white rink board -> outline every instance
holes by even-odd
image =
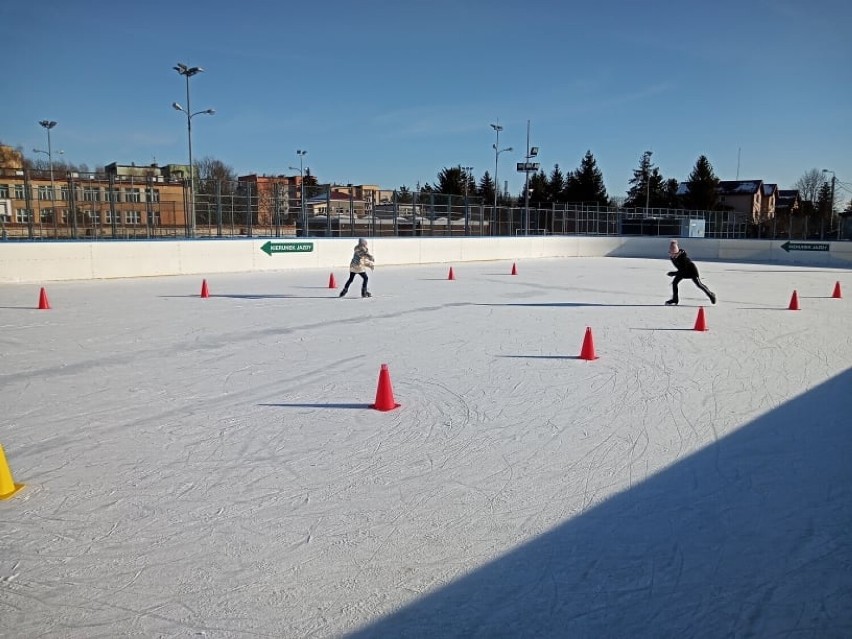
[[[261,238],[254,239],[150,241],[0,242],[0,282],[31,282],[224,273],[240,273],[321,268],[335,269],[347,265],[356,239],[351,238]],[[465,238],[370,238],[370,246],[378,265],[408,265],[544,258],[582,257],[625,257],[648,258],[665,257],[669,237],[643,237],[531,236],[527,237]],[[830,246],[828,251],[785,251],[781,240],[727,240],[680,238],[680,243],[694,259],[804,265],[847,268],[852,267],[852,242],[793,242],[797,244]],[[266,254],[261,247],[270,242],[310,242],[314,248],[311,252]]]

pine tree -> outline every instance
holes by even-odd
[[[664,201],[659,205],[664,208],[678,209],[683,207],[680,196],[678,194],[679,183],[677,179],[671,178],[666,180],[663,186]]]
[[[565,188],[565,177],[561,171],[558,164],[556,164],[549,178],[547,186],[547,201],[551,203],[556,203],[560,202]]]
[[[489,172],[487,170],[483,175],[476,189],[476,193],[480,196],[485,204],[493,204],[495,193],[495,185]]]
[[[458,195],[463,196],[465,191],[465,182],[468,177],[466,171],[460,167],[444,168],[438,175],[438,182],[435,190],[439,193],[451,195]]]
[[[547,177],[542,170],[530,176],[529,183],[530,194],[529,199],[531,207],[534,203],[538,206],[549,203],[548,197],[549,191],[549,185]]]
[[[565,201],[589,204],[593,203],[599,206],[607,206],[611,203],[603,181],[602,173],[598,168],[594,156],[588,149],[581,162],[581,166],[568,177],[564,191]]]
[[[633,177],[629,182],[630,185],[624,205],[629,208],[637,208],[646,206],[646,201],[650,207],[650,190],[653,167],[651,161],[652,151],[646,151],[642,156],[639,167],[633,171]]]
[[[714,210],[718,202],[718,192],[719,180],[714,173],[713,168],[706,156],[701,155],[697,160],[695,165],[687,180],[686,191],[682,199],[686,208],[692,210]]]

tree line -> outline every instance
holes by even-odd
[[[557,204],[580,204],[604,207],[613,206],[617,203],[626,208],[663,208],[697,210],[721,210],[718,191],[720,181],[706,155],[699,156],[682,189],[678,179],[664,177],[652,160],[652,151],[644,152],[628,183],[629,187],[624,198],[613,198],[607,193],[602,174],[591,151],[587,150],[577,169],[566,172],[556,163],[548,175],[542,170],[529,173],[528,190],[530,206],[539,208]],[[487,170],[477,182],[469,166],[443,167],[432,184],[428,182],[412,189],[404,184],[397,189],[398,202],[412,202],[416,193],[420,196],[434,194],[478,198],[484,203],[496,202],[498,206],[523,206],[528,195],[524,191],[514,196],[501,190]],[[829,217],[834,210],[843,208],[837,193],[832,197],[831,186],[824,173],[814,168],[805,172],[792,187],[800,193],[801,214],[814,218]],[[234,192],[237,179],[236,171],[223,161],[209,156],[194,161],[195,173],[200,182],[197,188],[202,191],[212,187],[204,183],[227,183],[226,191]],[[45,171],[51,169],[47,158],[28,157],[18,148],[26,169]],[[69,163],[64,159],[52,162],[54,170],[88,172],[88,165]],[[321,183],[307,168],[304,178],[306,186],[316,186]],[[844,210],[852,213],[852,200]],[[94,173],[103,172],[103,167],[97,166]]]

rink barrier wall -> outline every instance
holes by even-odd
[[[0,282],[33,282],[270,271],[305,269],[341,269],[347,267],[355,244],[354,238],[260,238],[248,239],[150,241],[0,242]],[[379,265],[457,264],[466,262],[581,257],[666,258],[669,237],[528,236],[524,237],[444,238],[371,238],[370,248]],[[705,261],[749,262],[829,267],[852,268],[852,242],[793,241],[800,247],[829,245],[829,250],[784,250],[785,240],[738,240],[679,238],[680,245],[695,259]],[[269,241],[289,243],[312,243],[311,252],[285,252],[269,255],[260,248]]]

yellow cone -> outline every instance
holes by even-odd
[[[3,450],[2,445],[0,445],[0,500],[9,499],[25,486],[22,484],[15,484]]]

